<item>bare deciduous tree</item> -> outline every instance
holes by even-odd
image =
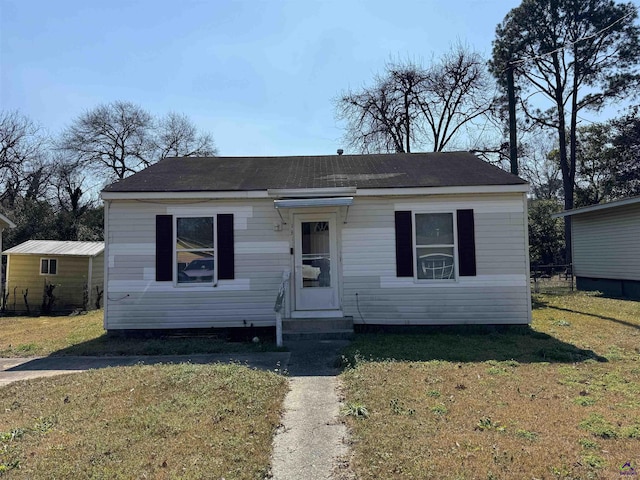
[[[345,140],[350,147],[362,152],[409,152],[416,148],[428,148],[434,151],[442,151],[453,144],[461,130],[490,114],[494,105],[491,83],[484,62],[480,55],[461,46],[457,46],[426,69],[411,62],[401,62],[388,65],[384,74],[376,76],[372,87],[365,87],[359,91],[348,91],[336,99],[337,116],[346,123]]]
[[[0,116],[0,186],[0,201],[12,207],[19,196],[25,192],[32,198],[41,192],[43,185],[43,179],[46,175],[45,147],[48,140],[42,133],[39,127],[33,123],[30,119],[16,111],[1,111]]]
[[[97,171],[102,172],[119,179],[137,171],[151,163],[150,153],[152,148],[151,139],[149,133],[152,126],[152,116],[140,107],[132,103],[119,101],[99,106],[92,110],[86,112],[76,119],[68,129],[63,133],[60,145],[60,149],[75,157],[85,165]]]
[[[155,154],[158,159],[175,156],[184,156],[188,157],[199,156],[210,156],[218,154],[214,143],[213,138],[209,133],[200,133],[191,120],[185,115],[172,112],[168,114],[157,122],[155,129],[154,141],[156,150]]]
[[[532,198],[538,200],[552,200],[559,201],[562,196],[562,182],[558,158],[557,142],[546,132],[538,130],[536,133],[530,132],[527,138],[527,143],[519,150],[520,176],[530,182],[531,188]]]
[[[184,115],[172,113],[159,120],[154,119],[148,112],[133,103],[119,101],[97,107],[79,116],[63,134],[58,148],[69,157],[73,158],[88,168],[112,178],[122,179],[168,156],[201,156],[214,155],[216,151],[211,135],[207,133],[200,133],[191,121]]]
[[[336,107],[338,117],[346,122],[346,128],[345,139],[349,147],[363,153],[378,152],[411,152],[411,128],[412,119],[410,105],[404,105],[397,98],[398,88],[395,88],[390,79],[378,76],[374,87],[366,88],[359,92],[348,92],[338,99]]]
[[[490,79],[486,67],[486,62],[478,53],[472,52],[459,46],[445,55],[436,63],[430,66],[428,70],[418,104],[430,131],[430,137],[433,143],[433,151],[442,151],[455,137],[463,127],[469,127],[474,121],[490,114],[495,103],[493,84]]]

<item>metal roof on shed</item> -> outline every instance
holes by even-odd
[[[35,240],[30,240],[7,250],[2,253],[7,254],[30,254],[60,256],[96,256],[104,251],[104,242],[67,241]]]

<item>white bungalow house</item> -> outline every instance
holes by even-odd
[[[577,290],[597,290],[611,296],[640,299],[640,195],[605,203],[573,209],[552,215],[556,218],[571,217],[573,273],[576,277]]]
[[[487,163],[468,152],[437,153],[315,156],[311,157],[169,158],[104,189],[106,256],[105,328],[110,331],[121,330],[264,326],[275,326],[274,302],[284,277],[286,286],[284,316],[291,329],[320,324],[335,325],[336,318],[357,324],[416,325],[475,324],[528,324],[531,318],[527,233],[527,182]]]

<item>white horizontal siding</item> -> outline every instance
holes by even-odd
[[[346,282],[343,300],[343,309],[346,315],[353,315],[355,323],[378,323],[402,325],[434,325],[459,323],[470,324],[491,324],[512,323],[521,324],[529,322],[528,291],[527,287],[511,286],[476,286],[472,288],[457,284],[442,288],[392,288],[358,288],[367,284],[371,285],[373,279],[362,278],[359,282]]]
[[[401,288],[432,289],[451,288],[451,286],[457,286],[465,288],[474,288],[492,286],[498,287],[515,286],[521,287],[528,286],[529,281],[525,274],[518,275],[510,274],[497,275],[481,275],[473,277],[460,277],[455,280],[436,281],[438,280],[417,281],[409,277],[398,277],[394,276],[380,277],[380,286],[383,288]]]
[[[348,224],[342,229],[342,249],[343,273],[344,277],[377,275],[384,277],[395,277],[395,225],[394,212],[400,206],[404,208],[412,207],[412,211],[452,211],[469,208],[474,209],[477,274],[482,275],[518,275],[527,276],[526,268],[527,254],[525,237],[526,227],[522,197],[514,194],[515,198],[505,198],[477,200],[466,204],[456,200],[448,203],[439,199],[433,207],[430,197],[421,204],[414,201],[394,204],[358,199],[350,209]],[[498,214],[496,204],[504,201],[510,210]],[[487,213],[487,206],[492,206]]]
[[[108,283],[109,287],[109,292],[117,296],[121,294],[125,295],[131,292],[142,293],[162,293],[173,292],[181,289],[185,294],[190,295],[205,293],[211,295],[219,292],[240,291],[250,290],[250,283],[249,279],[220,280],[216,286],[208,285],[192,285],[176,286],[171,282],[157,282],[154,280],[122,280],[110,278]],[[170,296],[168,301],[173,301]]]
[[[274,224],[281,223],[270,199],[249,201],[216,201],[174,205],[162,202],[148,203],[129,201],[112,201],[108,207],[109,273],[105,299],[108,304],[106,324],[108,329],[183,328],[240,327],[251,323],[255,325],[273,325],[275,321],[273,307],[284,269],[290,268],[289,230],[274,231]],[[213,215],[219,213],[234,213],[235,265],[235,280],[220,280],[217,286],[175,285],[171,282],[155,282],[155,238],[156,215]]]
[[[343,273],[344,277],[357,276],[366,276],[371,275],[386,276],[395,275],[395,231],[393,227],[381,228],[372,228],[343,228],[342,233],[342,247]]]
[[[572,216],[572,232],[574,273],[578,276],[600,278],[635,280],[640,280],[640,205],[637,204]]]
[[[342,229],[343,292],[342,301],[344,314],[354,316],[355,323],[416,324],[486,323],[528,323],[530,319],[526,239],[526,224],[524,198],[522,194],[504,195],[444,196],[391,201],[358,198],[350,208],[348,222]],[[415,212],[452,212],[461,209],[474,209],[477,277],[460,277],[453,281],[416,281],[412,278],[396,278],[395,247],[395,210],[409,210]]]
[[[235,255],[252,254],[256,253],[259,254],[274,254],[272,253],[288,254],[289,252],[290,245],[288,241],[267,242],[263,241],[255,241],[251,242],[235,242]]]
[[[475,212],[482,213],[517,213],[522,214],[524,210],[523,202],[519,194],[507,196],[506,195],[460,196],[432,196],[416,201],[408,200],[396,201],[394,206],[395,210],[406,210],[428,212],[436,212],[448,210],[453,210],[473,208]]]

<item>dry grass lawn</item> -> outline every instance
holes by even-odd
[[[181,364],[111,368],[11,384],[0,389],[0,477],[23,479],[144,479],[261,479],[268,473],[273,431],[279,423],[283,399],[287,389],[286,379],[273,373],[256,371],[239,365],[199,365]]]
[[[166,337],[120,337],[107,335],[103,327],[103,310],[96,310],[83,315],[70,316],[10,317],[0,317],[0,357],[26,357],[52,355],[149,355],[172,354],[220,353],[244,351],[268,351],[276,349],[274,342],[266,341],[257,344],[236,342],[227,342],[221,339],[198,336],[186,338]]]
[[[640,303],[576,294],[535,297],[533,329],[516,328],[505,332],[463,333],[462,329],[440,331],[422,335],[360,335],[345,358],[351,366],[342,375],[345,392],[345,414],[354,439],[352,466],[359,479],[595,479],[634,478],[621,476],[623,465],[628,461],[640,475]]]
[[[85,315],[67,316],[51,316],[29,317],[20,316],[10,317],[0,317],[0,330],[3,334],[0,338],[0,357],[20,357],[42,355],[47,355],[53,352],[67,348],[71,346],[96,339],[105,333],[103,326],[103,310],[94,310]]]

